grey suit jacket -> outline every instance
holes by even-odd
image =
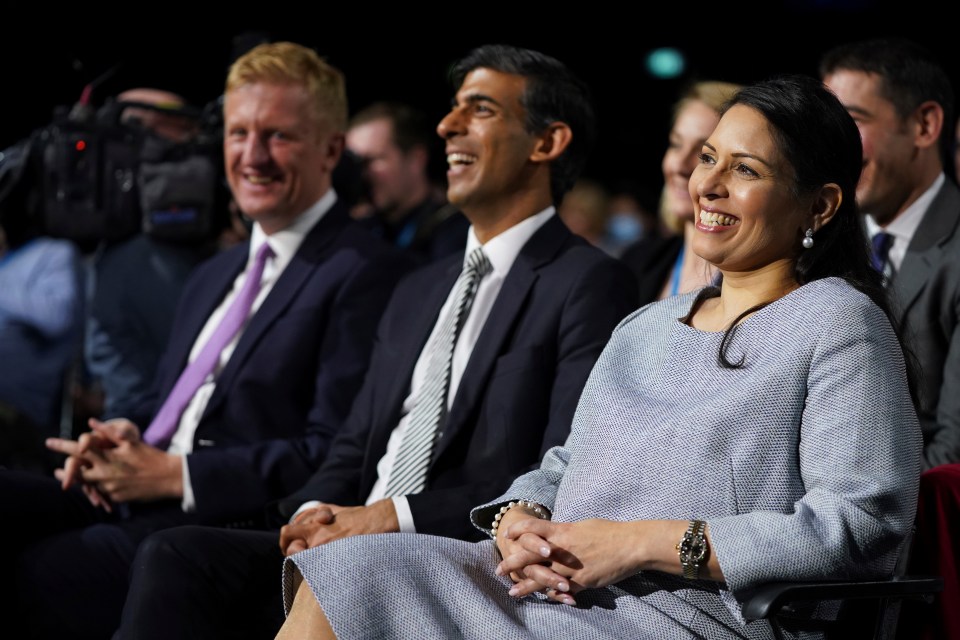
[[[924,439],[923,464],[925,469],[941,464],[960,462],[960,308],[960,195],[960,189],[948,178],[925,214],[911,241],[900,269],[891,282],[892,300],[902,333],[919,366],[919,415]]]

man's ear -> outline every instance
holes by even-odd
[[[830,222],[839,209],[842,202],[843,196],[841,188],[836,183],[829,183],[821,187],[819,192],[814,199],[811,212],[813,220],[812,225],[814,231],[818,231],[821,227]]]
[[[913,113],[912,120],[916,125],[915,138],[915,143],[918,147],[925,148],[937,145],[944,126],[944,111],[942,106],[934,101],[925,101],[918,106]]]
[[[570,128],[566,123],[560,122],[554,122],[547,126],[545,130],[541,133],[530,157],[531,162],[550,162],[556,159],[566,150],[572,139],[572,132]]]
[[[327,138],[323,143],[325,147],[324,152],[326,159],[325,166],[331,172],[334,170],[338,163],[345,147],[345,135],[342,133],[334,133]]]

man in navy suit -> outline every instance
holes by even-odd
[[[538,52],[492,45],[475,50],[455,68],[455,105],[437,127],[447,146],[449,198],[470,220],[466,252],[421,268],[399,283],[380,324],[370,369],[345,426],[332,443],[330,455],[310,481],[271,510],[280,532],[231,531],[187,526],[146,539],[136,559],[119,638],[190,638],[273,637],[283,620],[280,579],[283,555],[340,538],[364,533],[410,531],[472,539],[478,534],[469,523],[469,507],[502,493],[514,477],[537,465],[545,450],[566,440],[581,389],[615,325],[636,306],[636,287],[624,266],[569,232],[557,216],[554,208],[580,173],[593,138],[593,113],[586,89],[561,63]],[[420,402],[430,395],[431,355],[445,318],[452,311],[460,268],[481,248],[493,268],[481,279],[455,344],[445,410],[432,445],[423,490],[397,494],[389,489]]]
[[[16,605],[4,623],[23,621],[38,636],[107,637],[116,627],[126,591],[129,566],[140,541],[153,531],[193,522],[239,528],[263,526],[264,505],[299,488],[325,457],[330,439],[339,430],[367,369],[375,328],[393,287],[411,261],[353,222],[331,186],[331,175],[342,152],[347,111],[343,76],[308,48],[286,42],[257,46],[234,63],[227,79],[224,104],[226,173],[238,207],[255,222],[249,242],[201,264],[186,285],[157,378],[158,400],[147,414],[102,422],[91,420],[92,431],[75,440],[50,439],[47,446],[68,456],[57,480],[0,472],[0,547],[5,557],[4,586],[12,591],[0,606]],[[246,320],[221,341],[221,320],[232,315],[234,301],[252,290],[250,308],[238,316]],[[205,360],[211,364],[191,387],[180,380]],[[166,414],[169,435],[155,437]]]

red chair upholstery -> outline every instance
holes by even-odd
[[[905,605],[898,630],[898,639],[946,640],[951,639],[960,640],[960,541],[960,463],[937,466],[921,474],[918,510],[915,535],[909,569],[910,573],[941,576],[944,588],[932,607],[923,607],[913,603]]]

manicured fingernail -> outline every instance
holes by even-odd
[[[539,550],[540,555],[544,557],[549,557],[550,553],[550,550],[548,546],[541,546]]]
[[[568,595],[562,597],[562,603],[571,606],[576,606],[576,603],[574,599]]]
[[[560,591],[565,592],[569,591],[569,584],[564,582],[560,582],[559,584],[558,582],[557,589]]]
[[[495,569],[495,574],[499,576],[503,576],[504,572],[500,565],[496,565],[498,566]]]
[[[519,588],[515,586],[508,591],[508,594],[512,596],[516,596],[519,592]]]

